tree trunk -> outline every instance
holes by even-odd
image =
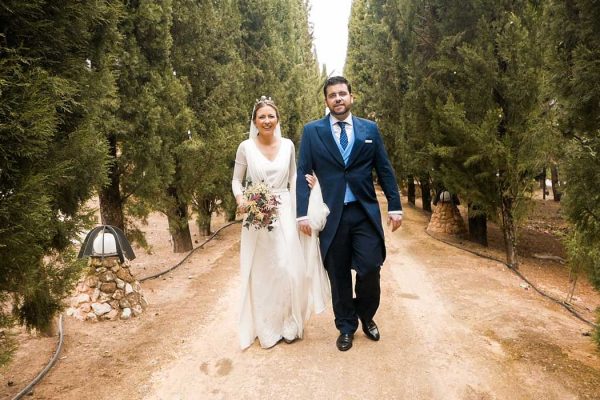
[[[487,217],[485,214],[477,212],[478,208],[469,202],[468,209],[469,240],[480,244],[484,246],[488,246],[487,231]]]
[[[427,176],[426,178],[421,180],[420,184],[421,184],[422,206],[423,210],[430,212],[432,212],[431,201],[431,190],[430,186],[429,179]]]
[[[560,189],[560,185],[558,175],[558,168],[556,164],[551,165],[551,177],[552,183],[553,199],[555,202],[559,202],[561,198],[562,194],[562,193]]]
[[[512,211],[513,203],[513,199],[507,196],[503,196],[502,201],[502,225],[507,260],[507,264],[512,268],[518,270],[517,247],[516,227],[515,225]]]
[[[543,193],[543,198],[545,201],[547,192],[546,179],[547,176],[546,171],[546,167],[544,166],[541,176],[541,186]]]
[[[123,203],[120,190],[120,172],[117,163],[117,153],[116,136],[112,135],[108,136],[109,150],[109,154],[112,160],[108,170],[109,183],[99,191],[100,210],[101,220],[102,224],[115,226],[125,231],[124,215],[123,210]]]
[[[414,206],[416,201],[416,193],[414,181],[414,177],[411,175],[409,175],[407,181],[408,179],[407,185],[408,183],[408,190],[407,197],[408,203]]]
[[[212,201],[207,199],[203,199],[200,204],[200,208],[198,211],[198,222],[200,233],[205,236],[209,236],[212,233],[211,230],[212,202]]]
[[[173,241],[173,251],[176,253],[191,251],[193,247],[188,219],[189,219],[188,206],[185,202],[181,200],[174,186],[170,186],[167,190],[167,194],[173,202],[172,208],[168,210],[167,215],[170,233],[171,233]]]

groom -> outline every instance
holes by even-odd
[[[374,168],[388,201],[388,224],[394,232],[402,224],[402,209],[396,180],[377,126],[375,122],[352,116],[351,111],[353,100],[350,83],[342,76],[334,76],[325,81],[323,92],[330,114],[321,120],[313,121],[305,125],[301,142],[298,166],[298,177],[315,172],[321,187],[324,201],[330,210],[326,225],[320,235],[320,250],[331,284],[333,308],[336,326],[340,333],[336,345],[340,351],[350,350],[359,319],[363,330],[369,339],[376,341],[381,337],[373,318],[380,303],[380,268],[385,258],[384,232],[381,222],[381,216],[373,182],[372,172]],[[306,235],[311,235],[311,229],[307,219],[309,188],[305,179],[297,179],[297,212],[299,229]],[[353,296],[351,268],[356,269],[355,299]]]

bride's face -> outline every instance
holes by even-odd
[[[277,114],[275,109],[269,105],[265,105],[257,110],[254,122],[259,132],[259,135],[267,136],[271,136],[275,133],[275,128],[278,122]]]

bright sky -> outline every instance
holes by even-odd
[[[311,9],[309,19],[314,26],[314,42],[318,60],[321,66],[325,63],[328,73],[342,74],[345,61],[348,41],[348,24],[350,13],[352,0],[310,0]]]

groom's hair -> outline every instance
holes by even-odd
[[[327,79],[324,84],[323,89],[324,96],[327,97],[327,88],[334,85],[341,84],[346,84],[348,88],[348,92],[351,94],[352,92],[351,85],[347,79],[345,77],[341,76],[332,76]]]

